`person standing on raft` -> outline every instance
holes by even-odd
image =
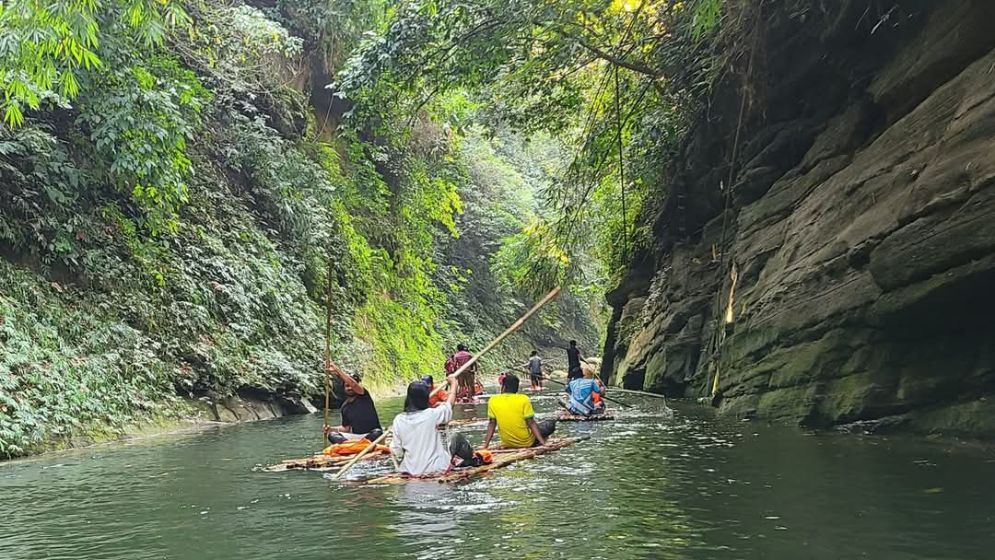
[[[520,381],[516,375],[510,373],[505,376],[500,394],[492,397],[488,400],[487,410],[489,421],[483,447],[487,450],[497,428],[503,448],[526,448],[546,444],[546,440],[555,430],[556,420],[547,420],[537,424],[534,418],[534,411],[528,396],[518,393]]]
[[[475,384],[477,369],[477,365],[473,364],[459,375],[457,379],[458,385],[456,390],[458,398],[469,400],[475,395]],[[446,374],[452,374],[472,359],[472,355],[468,350],[467,345],[460,343],[457,347],[457,352],[447,361]]]
[[[587,361],[581,356],[580,351],[577,347],[577,340],[570,340],[568,350],[567,348],[568,366],[567,377],[568,381],[575,379],[579,379],[583,377],[583,373],[581,367],[581,362],[587,365]]]
[[[543,390],[542,379],[543,374],[542,369],[542,362],[536,350],[533,350],[528,361],[525,365],[529,373],[532,391]]]
[[[594,395],[603,395],[605,391],[600,379],[595,379],[595,373],[593,367],[586,365],[583,369],[583,378],[571,380],[565,387],[565,392],[569,395],[565,398],[560,400],[560,405],[567,409],[570,413],[587,417],[604,409],[599,407],[600,401],[596,404]]]
[[[360,382],[362,378],[356,373],[348,374],[333,364],[329,364],[328,369],[329,373],[335,373],[341,380],[344,387],[345,399],[340,408],[342,420],[342,425],[325,427],[329,443],[336,444],[359,439],[364,437],[372,441],[378,438],[382,433],[382,428],[376,408],[372,398]]]
[[[464,434],[453,434],[448,449],[443,443],[442,436],[437,427],[450,421],[452,416],[452,407],[456,397],[455,380],[450,377],[448,397],[435,408],[429,406],[430,389],[427,384],[420,380],[411,383],[408,387],[403,411],[394,418],[391,428],[393,435],[390,447],[393,454],[400,459],[399,471],[405,474],[418,477],[436,475],[447,471],[453,466],[461,466],[474,461],[474,450]]]

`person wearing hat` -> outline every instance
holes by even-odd
[[[465,435],[456,433],[452,435],[448,448],[444,445],[442,436],[437,427],[450,421],[452,414],[452,407],[456,397],[456,380],[450,377],[448,397],[436,407],[429,406],[430,387],[422,380],[414,381],[408,387],[403,412],[394,417],[391,429],[393,436],[391,443],[391,452],[400,459],[399,471],[411,476],[426,476],[442,474],[454,466],[464,466],[476,463],[473,449]]]
[[[344,387],[345,399],[340,408],[342,425],[325,427],[329,442],[335,444],[367,437],[371,442],[382,435],[382,428],[376,408],[372,398],[362,385],[360,376],[356,373],[348,374],[333,364],[329,364],[328,371],[338,376],[342,382]]]

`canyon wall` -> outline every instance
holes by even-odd
[[[653,230],[651,248],[634,257],[620,284],[607,295],[613,309],[602,374],[623,385],[677,396],[710,398],[722,413],[785,420],[815,427],[854,426],[868,430],[889,428],[972,436],[991,434],[995,424],[995,291],[995,35],[988,24],[995,19],[995,4],[981,0],[944,3],[899,1],[878,11],[861,2],[839,2],[828,10],[789,11],[779,2],[756,15],[755,38],[739,65],[746,69],[722,81],[689,135],[653,209],[644,218]]]

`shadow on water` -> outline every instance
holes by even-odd
[[[297,417],[164,437],[155,440],[0,466],[0,499],[3,505],[0,557],[18,559],[311,558],[607,558],[613,559],[852,558],[898,559],[987,558],[995,543],[993,527],[995,459],[988,450],[914,439],[811,434],[791,428],[713,418],[710,410],[681,404],[674,419],[664,418],[654,399],[631,398],[638,408],[619,412],[615,422],[559,424],[559,434],[591,434],[591,440],[458,486],[421,482],[395,486],[343,486],[313,472],[264,473],[255,468],[316,450],[321,417]],[[485,405],[459,407],[458,417],[484,416]],[[542,397],[535,402],[539,414],[552,414],[555,400]],[[401,403],[395,400],[380,403],[384,418],[391,418]],[[483,426],[459,428],[477,442],[483,438]],[[368,475],[385,467],[364,466]]]

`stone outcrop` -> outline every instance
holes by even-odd
[[[656,248],[636,257],[621,284],[607,296],[614,309],[602,372],[631,387],[677,396],[712,397],[723,413],[788,420],[818,427],[850,424],[971,435],[995,434],[995,113],[995,4],[981,0],[947,3],[899,1],[885,14],[870,13],[865,2],[841,2],[828,13],[807,13],[804,20],[775,10],[762,15],[756,69],[742,84],[733,78],[717,89],[710,117],[695,126],[651,216]],[[743,120],[737,119],[742,91],[751,92]],[[731,175],[732,191],[722,190]],[[737,127],[742,140],[733,148]]]

